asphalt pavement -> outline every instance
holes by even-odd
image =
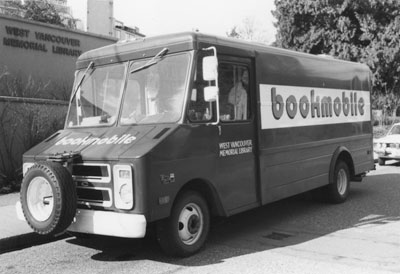
[[[0,254],[7,252],[45,243],[59,239],[66,236],[60,236],[56,237],[52,236],[46,236],[40,235],[34,232],[33,231],[26,221],[20,220],[17,216],[17,212],[16,205],[19,200],[19,193],[13,193],[9,194],[1,194],[0,197]]]

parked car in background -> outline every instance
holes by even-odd
[[[400,160],[400,123],[395,123],[384,137],[378,139],[374,139],[374,153],[376,153],[378,157],[378,165],[385,165],[386,160]]]

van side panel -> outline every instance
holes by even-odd
[[[344,147],[350,152],[354,165],[354,175],[364,172],[373,168],[372,148],[372,127],[370,121],[370,87],[369,70],[364,65],[301,54],[276,51],[270,49],[271,52],[257,52],[256,57],[256,63],[258,94],[259,128],[260,185],[262,204],[268,203],[328,184],[330,168],[333,154],[338,147]],[[322,106],[323,99],[326,104]]]
[[[216,156],[218,152],[218,141],[216,138],[218,135],[218,128],[204,125],[183,126],[170,125],[172,129],[161,137],[159,137],[160,141],[148,155],[148,171],[147,190],[148,195],[146,199],[149,210],[147,217],[148,221],[155,221],[169,216],[174,200],[181,189],[188,183],[192,181],[196,181],[202,184],[204,188],[209,187],[210,191],[213,195],[205,198],[210,199],[215,199],[217,204],[220,200],[213,183],[216,176]],[[222,211],[222,208],[217,209]]]

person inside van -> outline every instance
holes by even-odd
[[[160,99],[158,95],[160,86],[160,77],[158,73],[157,68],[156,66],[149,68],[149,73],[146,78],[146,91],[147,97],[148,115],[153,115],[157,114],[161,112],[160,107]]]
[[[241,76],[239,80],[231,89],[229,93],[228,99],[228,103],[232,104],[234,108],[234,120],[246,120],[247,118],[247,93],[246,89],[248,88],[249,78],[248,71],[247,69],[243,71]]]

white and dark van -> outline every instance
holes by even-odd
[[[183,33],[143,39],[104,47],[84,53],[77,61],[75,81],[65,127],[25,153],[23,157],[24,178],[21,191],[21,202],[24,215],[33,230],[40,234],[56,234],[67,231],[132,238],[144,237],[149,224],[155,224],[160,245],[168,253],[180,256],[188,256],[198,251],[206,240],[212,216],[230,216],[296,194],[317,189],[321,196],[334,203],[342,203],[348,196],[351,181],[360,181],[364,174],[374,168],[370,100],[371,82],[369,69],[365,65],[326,58],[230,39],[194,33]]]

